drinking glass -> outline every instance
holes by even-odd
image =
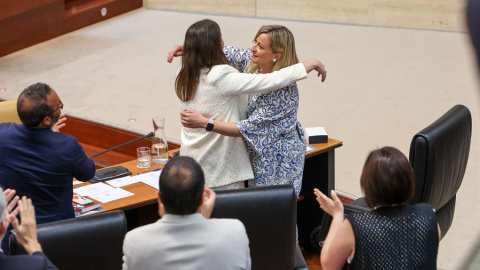
[[[151,164],[150,148],[146,147],[141,147],[137,148],[137,167],[140,168],[149,168]]]

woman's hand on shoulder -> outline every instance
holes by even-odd
[[[208,122],[208,118],[206,118],[200,113],[196,111],[192,110],[185,110],[180,112],[181,120],[181,122],[184,127],[191,128],[204,128],[206,127]]]
[[[329,198],[325,195],[319,190],[315,188],[314,193],[318,202],[320,206],[320,208],[333,217],[337,216],[338,215],[342,215],[342,219],[344,212],[344,208],[342,203],[338,197],[335,191],[331,190],[331,195],[332,199]]]
[[[183,46],[181,45],[174,45],[172,49],[167,53],[167,60],[170,64],[171,63],[174,57],[182,56],[183,54]]]
[[[308,73],[312,71],[312,70],[316,70],[318,73],[317,77],[321,75],[322,77],[321,81],[324,82],[326,78],[327,72],[324,66],[321,62],[317,60],[312,58],[302,62],[304,65],[307,72]]]

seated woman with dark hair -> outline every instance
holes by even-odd
[[[333,190],[331,194],[332,200],[326,196],[317,189],[313,189],[321,208],[334,218],[321,253],[321,259],[322,269],[341,269],[347,262],[350,269],[436,269],[436,261],[440,236],[440,231],[434,211],[430,205],[422,203],[414,205],[407,204],[414,194],[415,182],[413,171],[406,157],[397,149],[390,147],[385,147],[373,151],[369,154],[364,165],[360,181],[361,186],[366,202],[374,211],[347,215],[345,220],[343,205]]]

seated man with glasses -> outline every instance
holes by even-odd
[[[45,223],[75,217],[72,205],[73,188],[72,183],[73,177],[84,182],[94,177],[95,170],[95,164],[86,154],[76,138],[54,131],[58,129],[56,125],[60,117],[63,104],[56,92],[45,83],[36,83],[26,88],[19,96],[17,100],[17,111],[22,124],[8,123],[0,124],[0,186],[5,189],[9,188],[15,190],[19,196],[26,196],[32,199],[35,208],[37,224]],[[8,240],[7,233],[1,248],[6,252]]]

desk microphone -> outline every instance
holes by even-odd
[[[147,134],[146,135],[128,142],[122,144],[111,148],[95,154],[90,156],[90,158],[92,158],[100,155],[105,153],[116,149],[127,145],[138,141],[147,138],[152,137],[154,136],[154,132],[151,132]]]

